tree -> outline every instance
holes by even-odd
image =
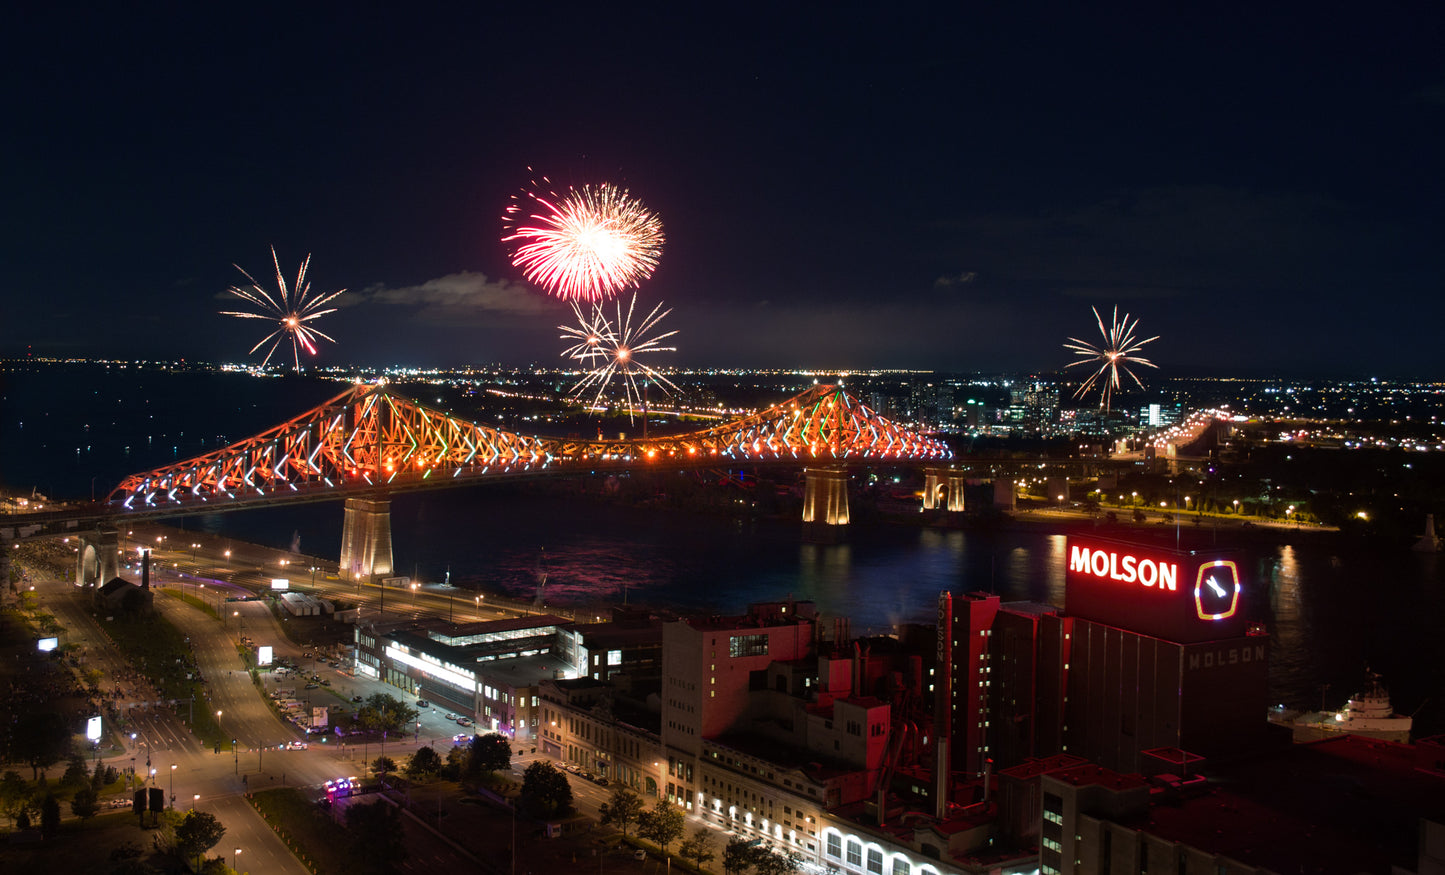
[[[776,852],[760,847],[752,848],[752,855],[751,862],[758,875],[790,875],[800,870],[802,859],[797,855],[790,852]]]
[[[666,854],[671,843],[684,835],[686,824],[685,817],[682,811],[664,799],[659,799],[652,810],[643,812],[639,817],[638,835],[656,843]]]
[[[12,749],[16,757],[33,768],[33,779],[38,780],[40,770],[55,764],[69,751],[70,733],[62,715],[52,710],[33,710],[25,713],[16,723],[12,735]]]
[[[364,729],[389,733],[398,732],[409,727],[418,716],[418,711],[392,696],[384,693],[378,693],[371,696],[358,708],[355,719]]]
[[[601,824],[615,824],[622,830],[624,837],[628,836],[628,828],[631,823],[637,822],[644,809],[644,802],[638,794],[626,787],[619,787],[613,791],[610,799],[600,807],[599,811]]]
[[[218,844],[225,835],[226,829],[215,816],[207,812],[191,809],[184,817],[174,831],[177,850],[187,858],[199,857]]]
[[[405,771],[407,777],[414,780],[423,779],[435,776],[442,767],[441,758],[431,746],[423,746],[415,752],[408,762]]]
[[[380,777],[384,779],[387,774],[396,771],[396,764],[390,757],[380,756],[372,762],[370,767],[372,771]]]
[[[61,780],[62,786],[73,787],[78,787],[86,783],[89,778],[89,771],[84,763],[83,757],[74,754],[69,760],[67,768]]]
[[[17,822],[19,817],[29,809],[31,793],[29,786],[18,772],[8,769],[0,780],[0,809],[11,821],[14,826]]]
[[[473,778],[480,777],[483,772],[494,772],[508,769],[510,765],[511,751],[510,743],[506,737],[497,733],[491,733],[484,735],[474,736],[469,745],[470,755],[467,768],[467,775]]]
[[[407,854],[400,810],[386,800],[367,804],[352,804],[347,807],[345,815],[347,829],[355,838],[352,848],[354,865],[362,873],[388,873],[396,871],[399,864],[406,859]]]
[[[98,794],[91,786],[87,785],[77,790],[74,794],[70,803],[71,812],[83,822],[99,813]]]
[[[712,831],[705,827],[699,827],[694,833],[692,837],[683,841],[679,848],[679,855],[686,860],[691,860],[698,869],[702,869],[703,865],[713,859],[716,855],[712,849],[713,835]]]
[[[55,835],[58,831],[61,819],[61,811],[58,801],[53,794],[47,793],[41,803],[40,810],[41,821],[40,826],[42,836],[47,839]]]
[[[108,783],[106,779],[106,764],[97,760],[93,771],[90,778],[90,785],[94,790],[98,791]]]
[[[723,864],[725,875],[741,875],[753,866],[753,848],[747,841],[737,837],[732,837],[723,851]]]
[[[573,802],[573,796],[570,785],[564,775],[548,762],[538,760],[530,764],[524,772],[521,794],[522,802],[533,816],[546,817],[565,812],[571,809]]]

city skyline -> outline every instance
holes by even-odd
[[[942,371],[1056,372],[1071,360],[1064,341],[1092,329],[1091,305],[1137,316],[1163,374],[1436,376],[1431,330],[1442,314],[1434,255],[1441,167],[1433,146],[1445,126],[1439,18],[1387,10],[1349,19],[1254,12],[1246,23],[1217,15],[903,10],[889,15],[858,12],[646,16],[613,10],[475,12],[421,22],[305,9],[281,19],[96,13],[77,21],[35,10],[18,18],[6,56],[18,94],[5,154],[16,173],[7,236],[12,289],[0,353],[243,360],[255,339],[220,315],[235,268],[264,269],[273,243],[283,264],[314,254],[310,272],[320,287],[350,289],[326,327],[338,339],[311,363],[556,363],[555,329],[567,308],[524,280],[500,241],[507,200],[535,174],[561,188],[609,182],[626,188],[658,212],[668,237],[655,274],[641,285],[639,306],[668,301],[679,353],[667,365],[923,368]]]

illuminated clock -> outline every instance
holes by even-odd
[[[1240,592],[1238,569],[1232,560],[1216,560],[1202,564],[1198,569],[1193,595],[1198,619],[1211,621],[1220,620],[1233,616],[1237,610]]]

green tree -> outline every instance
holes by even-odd
[[[511,751],[510,743],[506,737],[497,733],[490,733],[485,735],[474,736],[469,745],[470,756],[468,761],[467,772],[468,777],[475,778],[479,777],[485,772],[494,772],[508,769],[510,765]]]
[[[66,771],[63,776],[61,782],[63,786],[72,787],[77,787],[87,783],[89,776],[89,771],[85,765],[83,757],[74,754],[69,760]]]
[[[38,780],[40,771],[56,763],[68,752],[70,736],[64,717],[54,710],[35,710],[26,712],[16,723],[12,735],[12,748],[17,758],[33,768],[33,779]]]
[[[90,778],[90,785],[94,790],[98,791],[107,785],[106,776],[106,764],[97,760],[93,771]]]
[[[53,794],[47,793],[41,803],[40,810],[40,827],[42,836],[47,839],[53,837],[58,831],[61,819],[61,812],[59,803]]]
[[[788,875],[800,871],[802,859],[796,854],[789,852],[776,852],[760,847],[752,848],[752,856],[751,861],[757,875]]]
[[[386,733],[394,733],[410,727],[418,715],[418,711],[401,700],[384,693],[377,693],[369,697],[357,710],[356,720],[364,729]]]
[[[371,763],[370,767],[372,772],[382,778],[388,774],[396,771],[396,764],[390,757],[380,756]]]
[[[407,855],[400,809],[384,800],[368,804],[352,804],[347,807],[345,816],[347,829],[354,837],[352,848],[354,866],[362,873],[379,875],[395,872]]]
[[[524,772],[521,793],[522,803],[533,816],[548,817],[571,810],[573,802],[573,794],[566,777],[548,762],[538,760],[530,764]]]
[[[81,819],[82,823],[99,813],[98,794],[91,786],[87,785],[77,790],[74,794],[70,803],[70,807],[72,814]]]
[[[18,772],[8,769],[0,780],[0,812],[10,819],[13,827],[17,823],[19,816],[27,811],[30,805],[31,791],[29,786]]]
[[[725,875],[741,875],[753,866],[753,848],[747,841],[737,837],[732,837],[724,848],[723,857],[723,864]]]
[[[599,810],[601,824],[615,824],[622,830],[624,837],[628,836],[629,825],[637,822],[644,809],[644,802],[638,794],[625,786],[614,789],[608,802],[603,804]]]
[[[699,827],[694,833],[692,837],[683,841],[679,848],[679,855],[685,859],[692,861],[697,868],[702,869],[703,865],[711,860],[716,856],[712,848],[714,837],[713,833],[708,827]]]
[[[192,809],[186,813],[174,831],[176,850],[188,859],[201,857],[207,851],[216,846],[224,836],[226,829],[215,816],[207,812]]]
[[[434,777],[442,768],[441,758],[431,746],[423,746],[416,751],[410,759],[405,770],[407,777],[413,780],[419,780]]]
[[[685,816],[681,810],[664,799],[659,799],[651,810],[642,812],[638,819],[638,836],[656,842],[666,855],[671,843],[684,835],[686,825]]]

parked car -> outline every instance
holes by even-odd
[[[463,716],[456,719],[456,724],[463,726],[470,726],[474,723],[471,719]]]
[[[364,696],[356,695],[352,697],[351,701],[355,703],[360,703],[364,701]]]
[[[321,686],[317,683],[311,682],[313,683],[307,683],[304,688],[308,690],[317,689]]]
[[[416,702],[416,706],[419,708],[430,708],[430,703],[423,699],[418,699]]]

